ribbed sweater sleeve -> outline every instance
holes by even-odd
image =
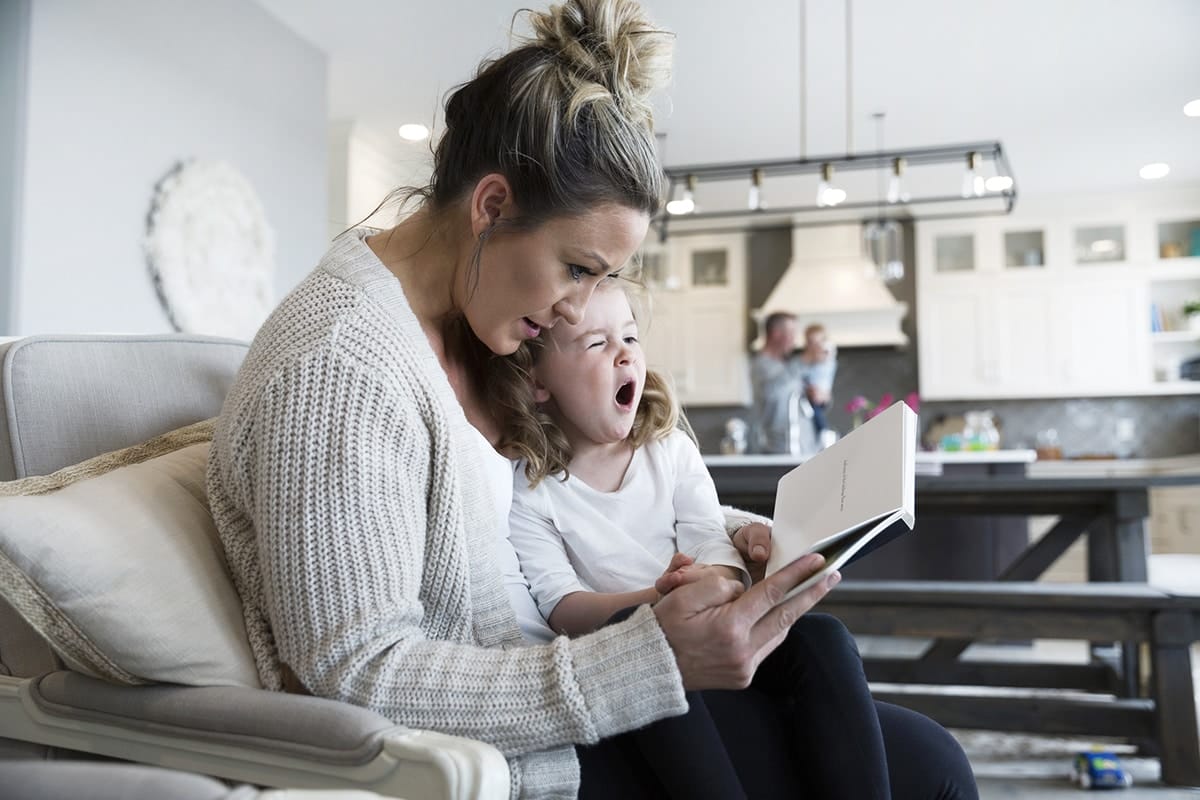
[[[305,355],[276,371],[244,414],[235,414],[226,440],[238,444],[229,454],[233,475],[241,476],[240,501],[252,521],[263,603],[279,656],[314,694],[366,706],[404,725],[481,739],[510,756],[572,743],[587,743],[686,711],[681,680],[668,644],[651,611],[643,607],[626,622],[573,641],[560,637],[549,645],[507,648],[479,646],[479,620],[473,622],[472,559],[463,517],[460,480],[445,421],[429,407],[438,401],[416,381],[406,383],[325,349]]]

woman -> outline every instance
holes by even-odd
[[[420,208],[393,229],[370,237],[357,230],[338,238],[317,269],[286,298],[259,331],[221,414],[209,464],[209,497],[243,607],[264,686],[297,688],[370,708],[402,724],[480,739],[495,745],[509,760],[514,797],[573,797],[581,786],[574,744],[590,744],[584,789],[603,797],[607,781],[642,780],[636,762],[625,757],[620,734],[685,711],[684,689],[744,688],[759,663],[828,589],[822,584],[780,604],[779,600],[817,566],[803,560],[751,588],[717,576],[680,588],[659,603],[589,636],[524,647],[517,620],[538,616],[527,591],[511,592],[514,555],[500,528],[508,507],[482,463],[500,428],[483,377],[489,355],[512,353],[521,342],[562,320],[577,321],[597,284],[630,261],[663,194],[647,97],[668,76],[670,38],[652,28],[633,0],[576,0],[531,16],[536,39],[490,63],[449,97],[431,183]],[[740,529],[733,540],[753,561],[764,561],[770,541],[762,525]]]

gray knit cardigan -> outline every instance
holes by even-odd
[[[250,640],[265,687],[281,688],[281,663],[286,663],[313,694],[365,706],[403,725],[485,740],[509,759],[514,797],[575,797],[580,776],[572,744],[589,743],[686,711],[682,682],[671,650],[651,610],[643,607],[628,620],[590,635],[537,646],[524,646],[494,558],[495,514],[468,422],[397,280],[363,242],[364,231],[339,236],[317,269],[289,294],[257,334],[218,421],[208,472],[209,498],[245,613]]]

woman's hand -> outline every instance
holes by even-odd
[[[685,689],[739,689],[748,686],[760,662],[782,642],[791,626],[818,602],[841,578],[835,571],[826,579],[785,601],[787,593],[820,568],[825,560],[818,554],[811,554],[790,564],[746,590],[739,581],[710,574],[695,582],[680,586],[660,600],[654,607],[654,612],[675,656]]]
[[[741,554],[745,562],[753,583],[757,584],[763,579],[766,563],[770,555],[771,547],[771,528],[761,523],[755,522],[744,525],[736,531],[732,538],[732,542]]]

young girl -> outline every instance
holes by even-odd
[[[647,369],[627,294],[612,281],[598,288],[578,324],[560,323],[533,341],[513,359],[526,361],[512,375],[526,375],[532,395],[526,414],[511,413],[503,441],[522,456],[516,472],[509,534],[539,609],[555,631],[573,636],[594,631],[624,608],[655,602],[661,594],[711,572],[748,585],[750,576],[725,531],[717,494],[694,441],[678,427],[679,410],[665,381]],[[762,730],[744,731],[745,703],[765,705],[793,746],[799,778],[812,791],[804,797],[889,797],[887,768],[879,722],[854,645],[845,628],[827,615],[802,616],[782,645],[760,665],[752,685],[757,700],[740,692],[691,692],[687,715],[654,723],[639,734],[639,746],[671,797],[767,797],[795,792],[793,788],[755,784],[754,753]]]

